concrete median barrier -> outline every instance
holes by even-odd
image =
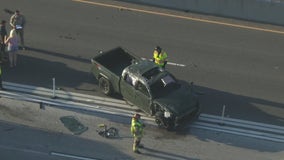
[[[279,25],[284,25],[284,0],[153,0],[119,0],[122,1],[136,3],[147,5],[156,6],[167,8],[200,13],[220,16],[225,17],[230,17],[234,18],[260,22]]]

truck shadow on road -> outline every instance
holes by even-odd
[[[224,105],[226,108],[224,116],[227,117],[245,120],[275,125],[284,126],[284,103],[275,102],[268,100],[257,98],[239,95],[222,91],[204,87],[200,86],[196,86],[196,90],[201,91],[205,94],[200,96],[200,102],[202,106],[202,112],[204,113],[222,116],[222,110]]]
[[[75,56],[77,57],[70,55],[64,54],[51,51],[41,49],[30,47],[27,48],[27,49],[32,52],[35,52],[48,55],[50,56],[54,56],[59,58],[63,58],[65,59],[77,61],[85,63],[90,63],[90,59],[83,58],[79,56]]]
[[[76,69],[76,63],[73,63],[74,66],[68,66],[68,64],[60,61],[56,58],[47,60],[48,59],[43,59],[35,57],[29,54],[32,51],[42,51],[40,50],[32,49],[18,55],[18,62],[17,67],[13,68],[9,67],[8,63],[4,64],[3,69],[4,74],[3,76],[3,80],[6,81],[23,84],[43,87],[48,88],[52,88],[52,78],[56,78],[56,87],[63,89],[70,90],[70,89],[75,90],[79,90],[87,92],[92,92],[96,91],[95,87],[90,88],[89,86],[95,86],[96,81],[94,77],[90,74],[90,70],[83,72]],[[80,62],[91,63],[84,59],[76,57],[61,55],[58,53],[54,53],[58,58],[58,54],[63,58],[67,58],[72,61],[76,60]],[[52,55],[48,51],[44,51],[44,53]]]

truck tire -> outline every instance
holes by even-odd
[[[159,111],[155,113],[155,121],[158,126],[159,127],[163,127],[164,126],[163,122],[163,118],[161,117],[163,117],[163,113]]]
[[[100,77],[99,80],[99,87],[102,92],[106,95],[111,95],[112,93],[112,87],[110,81],[109,83],[109,79],[108,81],[105,77]]]
[[[175,125],[173,121],[171,120],[173,119],[168,119],[164,118],[163,113],[164,112],[158,111],[155,115],[155,121],[158,126],[158,127],[162,127],[167,129],[168,131],[172,131],[174,129]]]
[[[173,131],[175,126],[174,122],[171,120],[170,120],[166,122],[165,127],[168,131]]]

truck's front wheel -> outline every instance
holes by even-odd
[[[159,111],[155,114],[155,121],[158,126],[159,127],[163,127],[170,131],[171,130],[173,130],[175,126],[174,122],[172,118],[165,118],[163,114],[163,112]]]
[[[110,80],[108,80],[104,77],[100,77],[99,80],[99,87],[102,92],[106,95],[111,95],[112,93],[111,83],[108,81]]]

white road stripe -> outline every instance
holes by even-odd
[[[0,145],[1,150],[2,149],[11,150],[22,152],[35,154],[48,155],[48,153],[34,150],[21,148],[10,146],[5,145],[4,147],[4,145]]]
[[[182,64],[175,63],[171,62],[168,62],[167,65],[172,65],[182,67],[186,67],[186,65]]]
[[[55,156],[63,157],[76,159],[83,160],[98,160],[100,159],[94,158],[92,158],[80,156],[68,154],[56,152],[50,152],[50,155]]]
[[[172,62],[167,62],[167,65],[172,65],[182,67],[186,67],[186,65],[185,64],[181,64]],[[147,60],[147,58],[142,57],[141,59],[146,60]],[[148,59],[148,60],[152,61],[152,59]]]

